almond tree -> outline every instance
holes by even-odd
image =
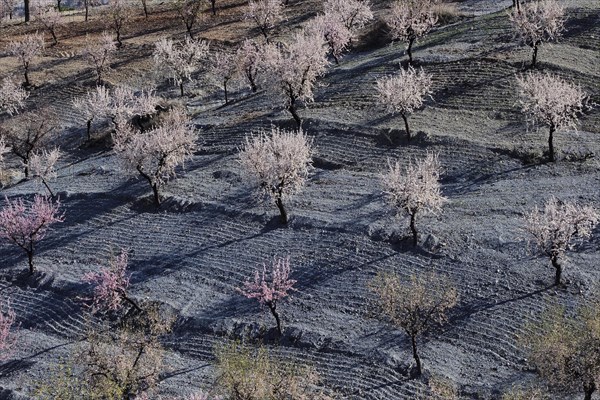
[[[164,38],[157,42],[154,54],[154,59],[158,68],[167,69],[175,84],[179,86],[181,96],[184,97],[184,81],[191,81],[191,74],[198,70],[201,62],[207,57],[209,50],[209,44],[203,40],[196,40],[186,37],[183,42],[173,42],[172,40]]]
[[[549,257],[552,265],[555,269],[555,285],[560,285],[563,267],[561,261],[565,256],[566,251],[572,249],[578,241],[590,238],[593,230],[600,220],[600,215],[597,210],[589,206],[580,206],[574,203],[562,202],[552,196],[545,204],[542,211],[536,207],[529,213],[525,215],[525,229],[533,238],[533,242],[540,253]]]
[[[406,282],[394,273],[379,273],[370,284],[370,289],[375,293],[378,311],[383,319],[395,326],[404,330],[411,340],[412,350],[418,375],[422,375],[422,365],[417,346],[417,339],[436,325],[440,325],[447,322],[447,312],[457,304],[458,298],[457,290],[447,278],[432,272],[427,274],[411,275],[410,280]]]
[[[37,22],[41,25],[51,34],[53,41],[52,46],[57,45],[58,41],[56,32],[59,27],[64,23],[61,13],[54,8],[53,4],[44,4],[37,7],[35,13],[35,18]]]
[[[6,142],[10,147],[13,154],[20,158],[24,167],[25,178],[29,177],[29,168],[30,160],[33,154],[44,149],[50,142],[55,130],[56,124],[55,119],[44,112],[40,113],[32,113],[24,116],[24,120],[15,125],[10,129],[5,132],[5,136]]]
[[[269,33],[284,17],[283,13],[284,11],[284,6],[281,0],[248,0],[248,7],[245,14],[245,18],[253,21],[267,41],[269,40]]]
[[[32,275],[35,271],[33,259],[36,244],[45,237],[50,226],[54,223],[64,221],[64,214],[59,213],[60,203],[39,195],[35,195],[33,203],[27,206],[22,197],[12,201],[5,196],[5,205],[0,212],[0,238],[3,238],[16,245],[26,252],[28,259],[29,271]]]
[[[57,177],[55,167],[56,163],[62,154],[58,148],[47,151],[44,149],[36,153],[32,153],[28,164],[28,168],[33,178],[41,181],[42,183],[48,191],[52,199],[54,199],[55,195],[49,186],[48,181]]]
[[[535,68],[537,60],[538,48],[544,42],[550,41],[558,39],[564,29],[565,15],[565,9],[555,0],[542,0],[527,2],[521,7],[514,8],[509,16],[517,35],[523,43],[533,49],[531,68]]]
[[[11,20],[13,19],[14,11],[17,5],[18,1],[19,0],[0,0],[0,2],[4,7],[5,11],[8,15]]]
[[[437,18],[434,11],[435,0],[396,0],[385,19],[389,29],[392,40],[399,40],[407,43],[407,53],[409,57],[409,64],[413,63],[412,52],[412,47],[415,41],[426,34],[437,22]]]
[[[252,39],[245,39],[237,50],[235,63],[238,67],[238,74],[246,79],[252,91],[256,92],[258,88],[257,85],[259,73],[264,72],[264,56],[265,46]]]
[[[117,47],[121,47],[123,45],[121,35],[122,37],[123,28],[125,24],[131,17],[131,6],[128,2],[128,0],[110,0],[108,6],[109,18],[111,22],[114,31],[116,35]]]
[[[1,173],[4,168],[4,155],[10,152],[10,147],[7,146],[5,140],[3,136],[0,136],[0,171]]]
[[[209,73],[212,79],[224,90],[225,100],[225,104],[228,104],[228,83],[235,78],[239,70],[239,67],[236,63],[235,55],[222,50],[217,52],[212,55],[210,64]]]
[[[10,78],[5,78],[0,85],[0,113],[5,111],[11,116],[18,113],[19,109],[24,107],[25,101],[29,96],[29,93],[18,85]]]
[[[322,36],[313,34],[305,30],[303,30],[294,34],[290,43],[278,45],[271,45],[266,48],[264,55],[267,87],[281,97],[285,106],[292,115],[300,129],[302,121],[297,113],[297,104],[300,100],[305,103],[313,101],[313,91],[317,78],[323,75],[328,65],[326,56],[327,52]]]
[[[177,12],[182,20],[191,39],[193,39],[193,35],[192,31],[193,27],[200,18],[201,13],[203,8],[203,2],[196,0],[177,0],[176,4],[176,8]]]
[[[426,157],[422,160],[411,161],[406,168],[402,168],[399,162],[389,164],[388,171],[382,177],[382,183],[389,202],[396,210],[398,215],[408,214],[410,218],[410,226],[414,247],[418,242],[418,234],[415,223],[417,215],[429,213],[436,213],[440,211],[443,205],[448,200],[442,195],[439,180],[441,169],[437,153],[428,153]]]
[[[282,336],[282,330],[280,317],[277,311],[277,305],[279,300],[288,296],[288,292],[293,289],[296,280],[290,279],[291,268],[290,267],[289,257],[284,259],[280,258],[274,259],[269,272],[267,274],[267,265],[263,264],[262,274],[257,268],[254,277],[254,281],[245,280],[243,288],[236,288],[241,294],[250,299],[257,299],[260,304],[268,307],[276,321],[278,333]]]
[[[393,76],[384,77],[377,80],[377,99],[378,103],[385,106],[387,111],[392,114],[398,113],[402,116],[409,141],[411,137],[407,116],[414,111],[422,107],[426,97],[432,93],[431,89],[432,83],[431,76],[422,70],[416,70],[410,66],[407,70],[401,70],[397,75]]]
[[[108,312],[121,310],[124,302],[129,303],[137,312],[141,311],[140,305],[128,296],[127,291],[129,284],[130,275],[126,273],[128,262],[128,255],[126,250],[122,249],[119,255],[109,261],[108,267],[103,267],[97,272],[88,272],[83,277],[84,282],[94,285],[92,301],[92,310],[97,311]]]
[[[184,164],[186,160],[190,159],[196,147],[197,133],[189,117],[181,110],[175,109],[166,116],[161,126],[141,134],[134,131],[131,126],[121,127],[117,130],[113,138],[115,151],[128,172],[138,174],[148,181],[152,189],[156,206],[160,206],[161,202],[160,190],[168,181],[176,176],[176,168]]]
[[[29,78],[29,70],[31,62],[40,55],[44,48],[44,40],[43,35],[37,33],[33,34],[24,35],[21,39],[9,42],[7,50],[9,54],[17,58],[22,65],[25,80],[24,85],[28,87],[31,86]]]
[[[98,90],[89,92],[84,96],[72,99],[73,107],[86,119],[86,127],[87,141],[91,140],[91,132],[92,124],[97,115],[103,115],[107,103],[99,103],[95,100],[97,96],[109,92],[99,91]]]
[[[528,359],[535,367],[539,375],[548,383],[550,387],[565,395],[584,392],[584,400],[590,400],[600,384],[600,331],[600,306],[597,296],[585,304],[580,306],[574,316],[563,308],[554,306],[545,311],[537,322],[529,325],[525,334],[520,337],[520,342],[526,349],[528,353]],[[561,398],[572,398],[570,395]]]
[[[301,190],[305,183],[312,165],[312,155],[313,151],[311,143],[304,133],[300,130],[296,132],[283,130],[272,126],[270,134],[264,131],[259,131],[258,135],[246,137],[246,143],[240,154],[240,161],[244,172],[254,178],[260,191],[274,201],[280,212],[281,223],[288,224],[288,215],[284,205],[285,200]]]
[[[339,65],[339,59],[350,43],[351,39],[351,32],[337,16],[332,14],[323,14],[312,18],[307,24],[306,28],[314,34],[323,36],[323,37],[329,48],[329,52],[334,58],[335,62]]]
[[[101,35],[92,39],[88,36],[86,36],[86,40],[85,47],[82,52],[83,56],[94,69],[96,73],[96,85],[102,85],[103,81],[102,78],[104,73],[110,70],[110,64],[117,49],[113,39],[108,32],[104,31]]]
[[[341,21],[348,30],[354,33],[357,29],[361,29],[374,18],[373,14],[370,7],[370,3],[366,0],[326,0],[324,3],[324,10],[325,14],[337,17],[337,19]]]
[[[517,78],[519,99],[522,110],[534,123],[549,126],[548,144],[549,148],[548,155],[551,162],[555,161],[555,152],[553,142],[554,133],[560,129],[577,127],[578,117],[589,106],[587,102],[588,96],[581,88],[548,73],[529,73]]]
[[[16,314],[10,305],[10,301],[3,301],[0,305],[0,361],[5,361],[10,355],[13,347],[15,343],[15,339],[11,330],[15,324]]]

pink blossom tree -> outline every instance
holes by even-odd
[[[245,79],[253,92],[257,92],[258,77],[259,73],[264,72],[264,56],[265,46],[254,40],[246,39],[237,50],[235,63],[238,68],[238,75]]]
[[[82,52],[83,56],[94,69],[96,74],[96,85],[103,85],[102,75],[110,70],[110,64],[117,49],[113,39],[108,32],[104,31],[101,35],[93,38],[86,36],[86,40],[85,47]]]
[[[519,101],[523,112],[535,123],[549,126],[548,149],[548,157],[551,162],[555,161],[555,153],[553,141],[554,134],[557,130],[567,128],[576,128],[579,116],[588,106],[588,95],[579,87],[548,73],[529,73],[517,78]]]
[[[432,83],[431,76],[422,70],[416,70],[410,66],[407,70],[402,69],[397,75],[393,76],[384,77],[377,80],[377,99],[378,103],[384,106],[390,114],[399,113],[403,119],[407,135],[410,141],[411,135],[407,117],[409,114],[423,106],[425,98],[432,93],[431,89]]]
[[[17,58],[22,65],[25,80],[24,85],[28,87],[31,83],[29,77],[29,68],[34,59],[40,55],[44,48],[44,40],[43,35],[37,33],[33,34],[24,35],[21,39],[10,41],[7,49],[9,54]]]
[[[314,34],[323,36],[329,48],[329,52],[333,57],[336,63],[339,64],[339,59],[350,43],[351,37],[351,33],[342,20],[335,15],[331,14],[323,14],[315,17],[308,22],[306,28]]]
[[[44,149],[38,152],[32,154],[29,160],[28,167],[32,177],[35,179],[40,181],[45,187],[53,200],[56,197],[48,184],[48,181],[56,178],[57,174],[55,169],[56,163],[61,156],[61,151],[57,148],[48,151]]]
[[[130,277],[126,271],[128,263],[128,254],[126,250],[122,249],[119,255],[109,261],[108,267],[103,267],[97,272],[88,272],[83,277],[83,281],[93,285],[92,310],[97,311],[106,312],[117,311],[121,309],[124,302],[128,303],[137,311],[142,311],[137,303],[127,295],[127,291],[129,284]]]
[[[370,21],[374,18],[369,2],[365,0],[326,0],[324,3],[324,13],[333,17],[334,16],[343,23],[346,28],[353,33],[356,30],[362,28]]]
[[[531,68],[535,68],[537,60],[538,51],[539,47],[542,43],[558,39],[564,30],[565,16],[565,9],[558,1],[554,0],[529,1],[521,7],[514,8],[509,15],[509,18],[517,35],[524,44],[532,48],[533,52],[532,59]]]
[[[59,213],[60,203],[39,195],[35,195],[33,203],[26,205],[22,197],[12,201],[5,196],[5,205],[0,212],[0,237],[5,239],[21,248],[27,254],[30,275],[35,272],[33,258],[36,244],[45,237],[51,225],[55,223],[64,221],[64,214]]]
[[[173,42],[172,40],[164,38],[158,41],[154,53],[154,59],[156,66],[160,69],[167,70],[174,82],[180,89],[180,93],[183,98],[184,94],[184,82],[191,81],[192,74],[199,69],[201,63],[207,57],[209,50],[209,44],[203,40],[196,40],[186,37],[184,41],[180,42]]]
[[[6,360],[10,355],[15,342],[15,338],[11,330],[15,324],[16,314],[10,305],[10,301],[3,301],[0,305],[0,361]]]
[[[49,3],[41,2],[35,9],[35,20],[46,30],[50,33],[53,41],[52,47],[53,46],[58,44],[57,29],[65,23],[60,12],[55,8],[53,3]]]
[[[382,183],[389,202],[396,210],[398,217],[407,213],[410,217],[410,226],[414,246],[418,245],[418,232],[416,228],[416,216],[422,214],[439,212],[448,199],[442,195],[439,180],[441,170],[438,155],[433,153],[428,153],[425,159],[413,161],[404,169],[399,162],[389,163],[388,170],[382,177]]]
[[[265,79],[267,83],[267,87],[282,99],[285,106],[292,115],[300,129],[302,121],[297,112],[297,103],[301,101],[306,103],[314,100],[313,93],[316,80],[323,75],[329,64],[326,57],[327,51],[323,37],[306,30],[294,33],[291,41],[287,44],[275,45],[269,45],[264,54],[264,60],[266,72]]]
[[[565,256],[566,251],[573,248],[576,242],[590,238],[594,227],[600,222],[600,213],[591,206],[580,206],[574,203],[560,201],[553,196],[544,204],[544,209],[540,210],[537,206],[529,213],[525,215],[525,229],[533,238],[533,242],[540,253],[549,257],[552,265],[555,269],[555,285],[560,285],[563,268],[561,261]]]
[[[437,17],[434,11],[435,0],[403,0],[394,2],[385,19],[391,34],[392,40],[400,40],[407,43],[407,53],[409,57],[409,64],[413,63],[412,51],[412,47],[415,41],[426,34],[437,22]]]
[[[209,73],[212,79],[216,82],[219,87],[223,88],[225,97],[225,104],[228,104],[228,83],[234,79],[238,73],[239,67],[236,63],[235,55],[227,52],[224,50],[213,53],[210,62]]]
[[[19,109],[24,107],[26,99],[29,97],[29,93],[23,89],[10,78],[5,78],[0,85],[0,113],[6,111],[10,115],[18,113]]]
[[[245,14],[245,18],[253,21],[267,41],[269,40],[269,33],[284,17],[283,13],[284,11],[284,5],[281,0],[248,0],[248,7]]]
[[[192,156],[196,147],[197,133],[188,115],[183,110],[175,109],[166,116],[161,126],[141,134],[137,132],[130,126],[125,126],[118,128],[113,137],[115,151],[121,160],[126,171],[140,176],[147,180],[153,190],[154,202],[159,207],[161,203],[161,189],[168,181],[176,176],[176,169]]]
[[[267,272],[267,265],[263,264],[262,274],[258,268],[255,272],[253,281],[247,280],[242,288],[237,288],[238,292],[250,299],[256,299],[260,304],[268,307],[276,322],[279,335],[282,336],[282,329],[280,317],[277,308],[278,301],[288,296],[288,292],[293,289],[296,280],[290,279],[290,275],[291,271],[289,257],[285,258],[278,258],[274,259],[271,265],[270,271]]]
[[[288,214],[284,204],[285,200],[301,190],[305,184],[312,164],[312,156],[313,150],[310,141],[302,131],[294,132],[272,127],[270,134],[261,130],[257,136],[246,137],[245,146],[240,153],[240,162],[245,173],[254,179],[261,193],[273,200],[280,211],[281,224],[288,224]]]

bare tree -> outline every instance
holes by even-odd
[[[265,79],[267,83],[266,87],[282,98],[285,106],[292,115],[300,129],[302,121],[297,112],[297,103],[301,101],[306,103],[314,100],[313,93],[317,78],[323,75],[329,64],[326,57],[327,50],[322,36],[313,34],[305,29],[294,34],[291,41],[287,44],[267,46],[263,56],[266,70]]]
[[[175,83],[180,89],[180,93],[183,98],[184,94],[184,81],[191,81],[192,74],[199,69],[200,63],[207,57],[209,50],[209,44],[203,40],[196,40],[186,37],[183,42],[173,42],[172,40],[164,38],[157,42],[154,54],[155,63],[159,69],[166,69]]]
[[[54,7],[53,3],[45,4],[41,3],[35,9],[35,20],[46,30],[50,33],[53,40],[53,46],[58,44],[57,29],[65,23],[60,12]]]
[[[104,31],[101,35],[93,38],[86,36],[86,40],[85,47],[82,52],[83,56],[94,69],[96,74],[96,85],[103,85],[103,74],[110,70],[110,64],[117,49],[113,39],[108,32]]]
[[[412,350],[418,375],[422,375],[422,365],[417,346],[417,338],[435,326],[447,322],[447,312],[457,304],[458,294],[452,283],[446,278],[435,273],[430,273],[411,276],[409,281],[404,281],[394,273],[379,273],[375,279],[370,283],[370,289],[375,293],[378,311],[384,319],[393,325],[404,330],[411,340]]]
[[[41,181],[49,193],[52,199],[56,197],[48,184],[48,181],[56,178],[57,174],[56,175],[55,165],[62,154],[58,148],[55,148],[49,151],[43,149],[37,153],[32,153],[28,164],[28,168],[32,177],[37,180]]]
[[[109,18],[111,24],[116,36],[117,46],[119,48],[123,45],[122,38],[122,34],[124,27],[126,23],[131,17],[131,5],[128,0],[109,0],[108,8]]]
[[[565,15],[565,9],[555,0],[540,0],[527,2],[521,7],[514,8],[509,15],[509,17],[518,36],[522,42],[533,49],[531,68],[536,66],[538,51],[539,46],[544,42],[555,40],[559,37],[564,29]]]
[[[64,218],[64,214],[59,213],[60,202],[55,203],[51,200],[39,195],[35,195],[33,203],[27,206],[22,197],[12,201],[5,197],[5,205],[0,212],[0,237],[5,239],[21,248],[27,254],[30,275],[35,272],[33,261],[33,257],[35,252],[35,245],[46,236],[50,226],[57,222],[63,222]]]
[[[314,34],[323,36],[329,48],[329,52],[333,57],[337,65],[339,65],[339,59],[350,43],[351,39],[351,32],[337,15],[329,14],[323,14],[313,18],[307,23],[306,28]]]
[[[40,55],[44,48],[44,40],[43,35],[37,33],[33,34],[24,35],[21,39],[11,41],[8,46],[8,53],[17,58],[22,65],[25,80],[24,85],[27,86],[31,86],[29,78],[29,70],[31,62]]]
[[[148,181],[152,189],[156,206],[160,206],[161,202],[160,190],[168,181],[176,176],[176,168],[184,164],[186,160],[190,159],[196,147],[197,133],[190,119],[184,111],[175,109],[166,116],[161,126],[141,134],[136,132],[129,126],[122,126],[118,128],[113,138],[115,151],[123,163],[125,168],[128,172],[138,174]]]
[[[443,205],[448,200],[442,195],[439,180],[441,169],[437,153],[428,153],[426,157],[422,160],[411,161],[406,168],[402,168],[400,162],[389,163],[388,170],[382,177],[382,182],[390,204],[395,208],[398,215],[402,215],[406,213],[410,216],[410,226],[414,247],[418,242],[418,233],[416,227],[416,215],[440,212]]]
[[[264,131],[259,131],[258,135],[246,137],[246,143],[240,154],[240,161],[245,173],[254,178],[260,191],[274,201],[280,211],[281,223],[288,224],[288,215],[284,205],[284,200],[301,190],[305,183],[312,165],[312,145],[308,138],[301,130],[297,132],[283,130],[272,126],[270,134]]]
[[[421,70],[416,70],[410,66],[407,70],[401,70],[397,75],[380,78],[376,81],[377,87],[377,100],[380,104],[385,106],[387,111],[392,114],[398,113],[402,116],[409,141],[411,137],[407,116],[414,111],[422,107],[424,103],[425,98],[431,94],[432,81],[430,75]]]
[[[324,3],[324,10],[325,14],[337,17],[345,26],[349,30],[354,33],[358,29],[362,28],[374,18],[370,5],[369,0],[326,0]]]
[[[555,161],[555,152],[553,142],[554,133],[560,129],[569,128],[576,128],[578,121],[578,117],[588,106],[588,96],[581,88],[548,73],[530,73],[517,77],[519,100],[522,111],[535,123],[548,126],[549,130],[548,144],[549,148],[548,155],[550,161]]]
[[[194,39],[192,31],[193,27],[198,21],[200,19],[200,15],[203,9],[203,2],[198,0],[176,0],[176,9],[180,17],[184,23],[187,31],[191,39]]]
[[[562,202],[552,196],[545,204],[543,211],[536,207],[529,213],[525,215],[525,230],[532,236],[536,247],[540,253],[550,257],[552,265],[555,269],[555,285],[560,285],[563,268],[561,261],[564,257],[567,250],[572,249],[577,241],[589,238],[595,225],[600,221],[600,215],[597,210],[589,206],[580,206],[574,203]]]
[[[5,78],[0,85],[0,113],[6,111],[10,116],[18,113],[19,109],[24,107],[26,99],[29,97],[29,93],[18,85],[10,78]]]
[[[5,136],[6,142],[10,147],[13,154],[20,158],[24,167],[25,178],[29,178],[29,170],[30,160],[33,154],[46,148],[51,140],[55,131],[56,123],[53,117],[44,112],[39,113],[31,113],[23,116],[23,120],[5,132]]]
[[[437,22],[437,18],[434,11],[435,0],[396,0],[393,4],[385,20],[389,28],[392,40],[399,40],[407,43],[407,53],[409,57],[409,64],[413,63],[412,51],[412,47],[415,41],[426,34]]]
[[[255,273],[253,281],[247,280],[244,284],[243,288],[236,288],[241,294],[250,299],[256,299],[260,304],[268,307],[276,321],[278,333],[281,337],[282,333],[281,319],[277,310],[277,305],[280,300],[288,296],[288,292],[293,289],[296,280],[290,279],[291,270],[290,266],[289,257],[284,259],[280,258],[274,259],[269,272],[267,274],[267,265],[263,263],[262,273],[257,269]]]
[[[580,306],[576,315],[569,314],[564,308],[554,306],[547,309],[538,321],[529,325],[525,334],[520,337],[520,341],[527,350],[529,360],[536,368],[540,376],[553,388],[565,394],[570,394],[584,390],[584,400],[590,400],[600,384],[600,331],[600,304],[597,297],[590,300],[588,304]]]
[[[209,74],[213,81],[215,81],[219,87],[223,88],[225,97],[225,104],[228,104],[228,83],[234,80],[239,71],[239,67],[236,63],[236,55],[223,50],[213,53],[210,61]]]
[[[248,0],[248,7],[245,14],[245,18],[253,21],[267,41],[269,40],[269,33],[284,17],[283,13],[284,11],[284,5],[281,0]]]

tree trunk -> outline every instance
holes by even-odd
[[[411,342],[413,354],[413,357],[416,363],[418,377],[422,374],[422,366],[420,358],[418,354],[417,349],[416,336],[414,335],[410,335],[411,337]]]
[[[147,7],[146,0],[142,0],[143,9],[146,20],[148,17],[148,12]]]
[[[86,124],[87,128],[87,135],[88,141],[91,141],[91,129],[92,119],[88,120]]]
[[[585,392],[584,400],[592,400],[592,395],[596,390],[596,386],[595,382],[592,382],[588,384],[584,384],[584,394]]]
[[[531,66],[532,69],[536,67],[537,58],[538,52],[538,44],[534,44],[533,47],[532,63]]]
[[[228,98],[227,83],[227,79],[225,79],[224,82],[224,87],[225,101],[226,106],[228,103]]]
[[[50,32],[53,39],[53,43],[52,46],[54,46],[58,44],[58,42],[56,34],[54,29],[51,29]]]
[[[161,201],[157,184],[151,184],[152,187],[154,199],[156,206],[159,207],[161,206]]]
[[[553,266],[555,269],[555,280],[554,285],[557,286],[561,284],[562,266],[558,261],[558,256],[555,255],[551,257],[551,261]]]
[[[555,160],[555,155],[553,143],[553,135],[555,131],[555,127],[554,124],[551,124],[550,127],[548,142],[549,148],[549,161],[554,162]]]
[[[28,66],[26,66],[25,69],[24,74],[25,82],[25,86],[27,87],[31,86],[30,80],[29,79],[29,75]]]
[[[49,186],[44,178],[40,177],[44,186],[45,186],[49,193],[52,199],[55,199],[55,196],[53,192]]]
[[[85,19],[86,23],[88,21],[89,11],[89,1],[91,0],[85,0],[84,4],[85,8]]]
[[[412,212],[414,213],[411,213],[410,222],[410,227],[413,237],[413,246],[416,247],[418,243],[418,233],[415,226],[416,212]]]
[[[28,162],[28,158],[25,158],[25,163],[26,161],[24,168],[24,172],[25,178],[29,178],[29,171]]]
[[[57,8],[60,13],[61,11],[61,0],[57,0]]]
[[[183,81],[182,81],[179,86],[180,88],[180,93],[181,97],[184,97],[184,85]]]
[[[278,197],[276,201],[276,204],[280,212],[280,222],[285,225],[288,223],[288,216],[282,201],[281,197]]]
[[[406,113],[401,113],[401,115],[404,121],[406,134],[409,141],[411,140],[411,135],[407,118],[408,117],[404,114]]]
[[[248,79],[252,90],[253,92],[257,92],[257,86],[253,77],[251,76],[253,75],[248,75]]]
[[[117,43],[118,43],[117,47],[122,47],[122,44],[120,30],[118,30],[116,31],[117,37]]]
[[[336,63],[336,65],[339,65],[339,61],[338,57],[334,54],[332,52],[332,55]]]
[[[211,0],[211,4],[212,14],[215,15],[216,15],[216,0]]]
[[[269,43],[269,39],[266,28],[262,26],[260,26],[261,33],[262,33],[265,38],[267,43]]]
[[[190,25],[186,23],[186,29],[189,35],[192,40],[194,39],[194,37],[192,33],[192,25]]]
[[[33,275],[35,271],[35,268],[33,262],[33,248],[30,250],[26,250],[27,252],[28,259],[29,271],[30,275]]]
[[[276,310],[276,303],[270,302],[267,303],[267,304],[270,310],[276,321],[277,327],[278,332],[279,336],[282,336],[282,330],[280,318]]]
[[[24,0],[24,15],[25,21],[26,23],[30,21],[30,0]]]
[[[407,49],[407,53],[409,57],[409,65],[412,65],[413,61],[412,54],[412,47],[415,40],[412,36],[409,40],[409,44]]]

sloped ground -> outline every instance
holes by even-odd
[[[520,216],[552,195],[600,207],[599,108],[583,117],[579,132],[560,132],[556,143],[564,158],[556,164],[524,163],[545,150],[546,130],[528,129],[516,107],[515,77],[529,61],[529,50],[515,45],[504,9],[510,2],[464,1],[459,8],[469,17],[435,30],[415,46],[416,61],[435,78],[433,101],[409,118],[418,137],[406,144],[400,118],[388,117],[373,103],[374,79],[395,72],[404,55],[401,44],[377,46],[346,55],[340,66],[330,68],[309,107],[299,111],[318,150],[314,172],[305,190],[291,202],[292,221],[287,228],[276,225],[276,207],[256,204],[237,163],[237,151],[246,133],[275,124],[291,127],[289,115],[271,104],[269,95],[238,90],[231,105],[221,107],[220,94],[202,82],[190,90],[198,95],[187,102],[201,131],[201,147],[178,180],[167,185],[169,199],[160,212],[149,206],[146,183],[123,176],[111,151],[77,147],[83,134],[80,120],[70,105],[71,96],[84,93],[92,74],[80,71],[83,63],[76,57],[61,58],[59,49],[42,60],[33,76],[57,76],[34,92],[35,104],[46,105],[61,117],[70,152],[53,185],[60,194],[67,219],[40,244],[37,261],[41,274],[34,279],[15,278],[25,267],[24,255],[8,245],[1,244],[2,294],[11,298],[21,326],[17,353],[0,368],[3,395],[30,396],[32,388],[62,356],[67,358],[86,328],[78,297],[87,293],[80,276],[101,264],[120,247],[131,249],[132,295],[166,303],[181,315],[174,333],[167,339],[169,368],[159,386],[166,395],[211,384],[212,347],[224,337],[252,336],[273,324],[267,312],[234,292],[257,266],[275,256],[290,256],[299,290],[281,306],[286,333],[277,352],[299,362],[313,364],[323,375],[326,384],[351,399],[414,399],[423,389],[423,383],[405,376],[412,357],[404,334],[372,319],[368,283],[379,270],[394,270],[406,278],[412,273],[433,270],[449,275],[462,296],[449,324],[423,339],[421,348],[426,369],[455,381],[465,399],[492,399],[512,384],[534,379],[516,339],[550,301],[570,306],[586,298],[600,277],[600,232],[597,228],[593,240],[571,255],[565,274],[570,284],[564,289],[551,288],[553,273],[545,260],[529,254]],[[443,190],[450,201],[441,215],[420,220],[424,242],[418,251],[405,244],[406,221],[395,221],[382,195],[378,177],[389,158],[406,161],[429,151],[439,152],[444,169]],[[594,2],[572,1],[569,5],[569,29],[559,44],[545,45],[540,52],[541,67],[579,83],[596,101],[600,100],[600,8]],[[151,66],[152,43],[162,28],[181,33],[181,26],[160,11],[153,18],[157,28],[146,36],[130,35],[110,82],[133,82]],[[43,188],[24,181],[2,190],[6,196],[31,195]],[[201,35],[212,38],[237,21],[233,10]],[[315,4],[290,1],[294,16],[301,16]],[[74,35],[62,50],[73,51],[81,37]],[[597,156],[581,161],[568,161],[588,152]],[[177,89],[161,85],[161,94],[174,95]],[[0,67],[13,68],[12,60],[3,58]]]

